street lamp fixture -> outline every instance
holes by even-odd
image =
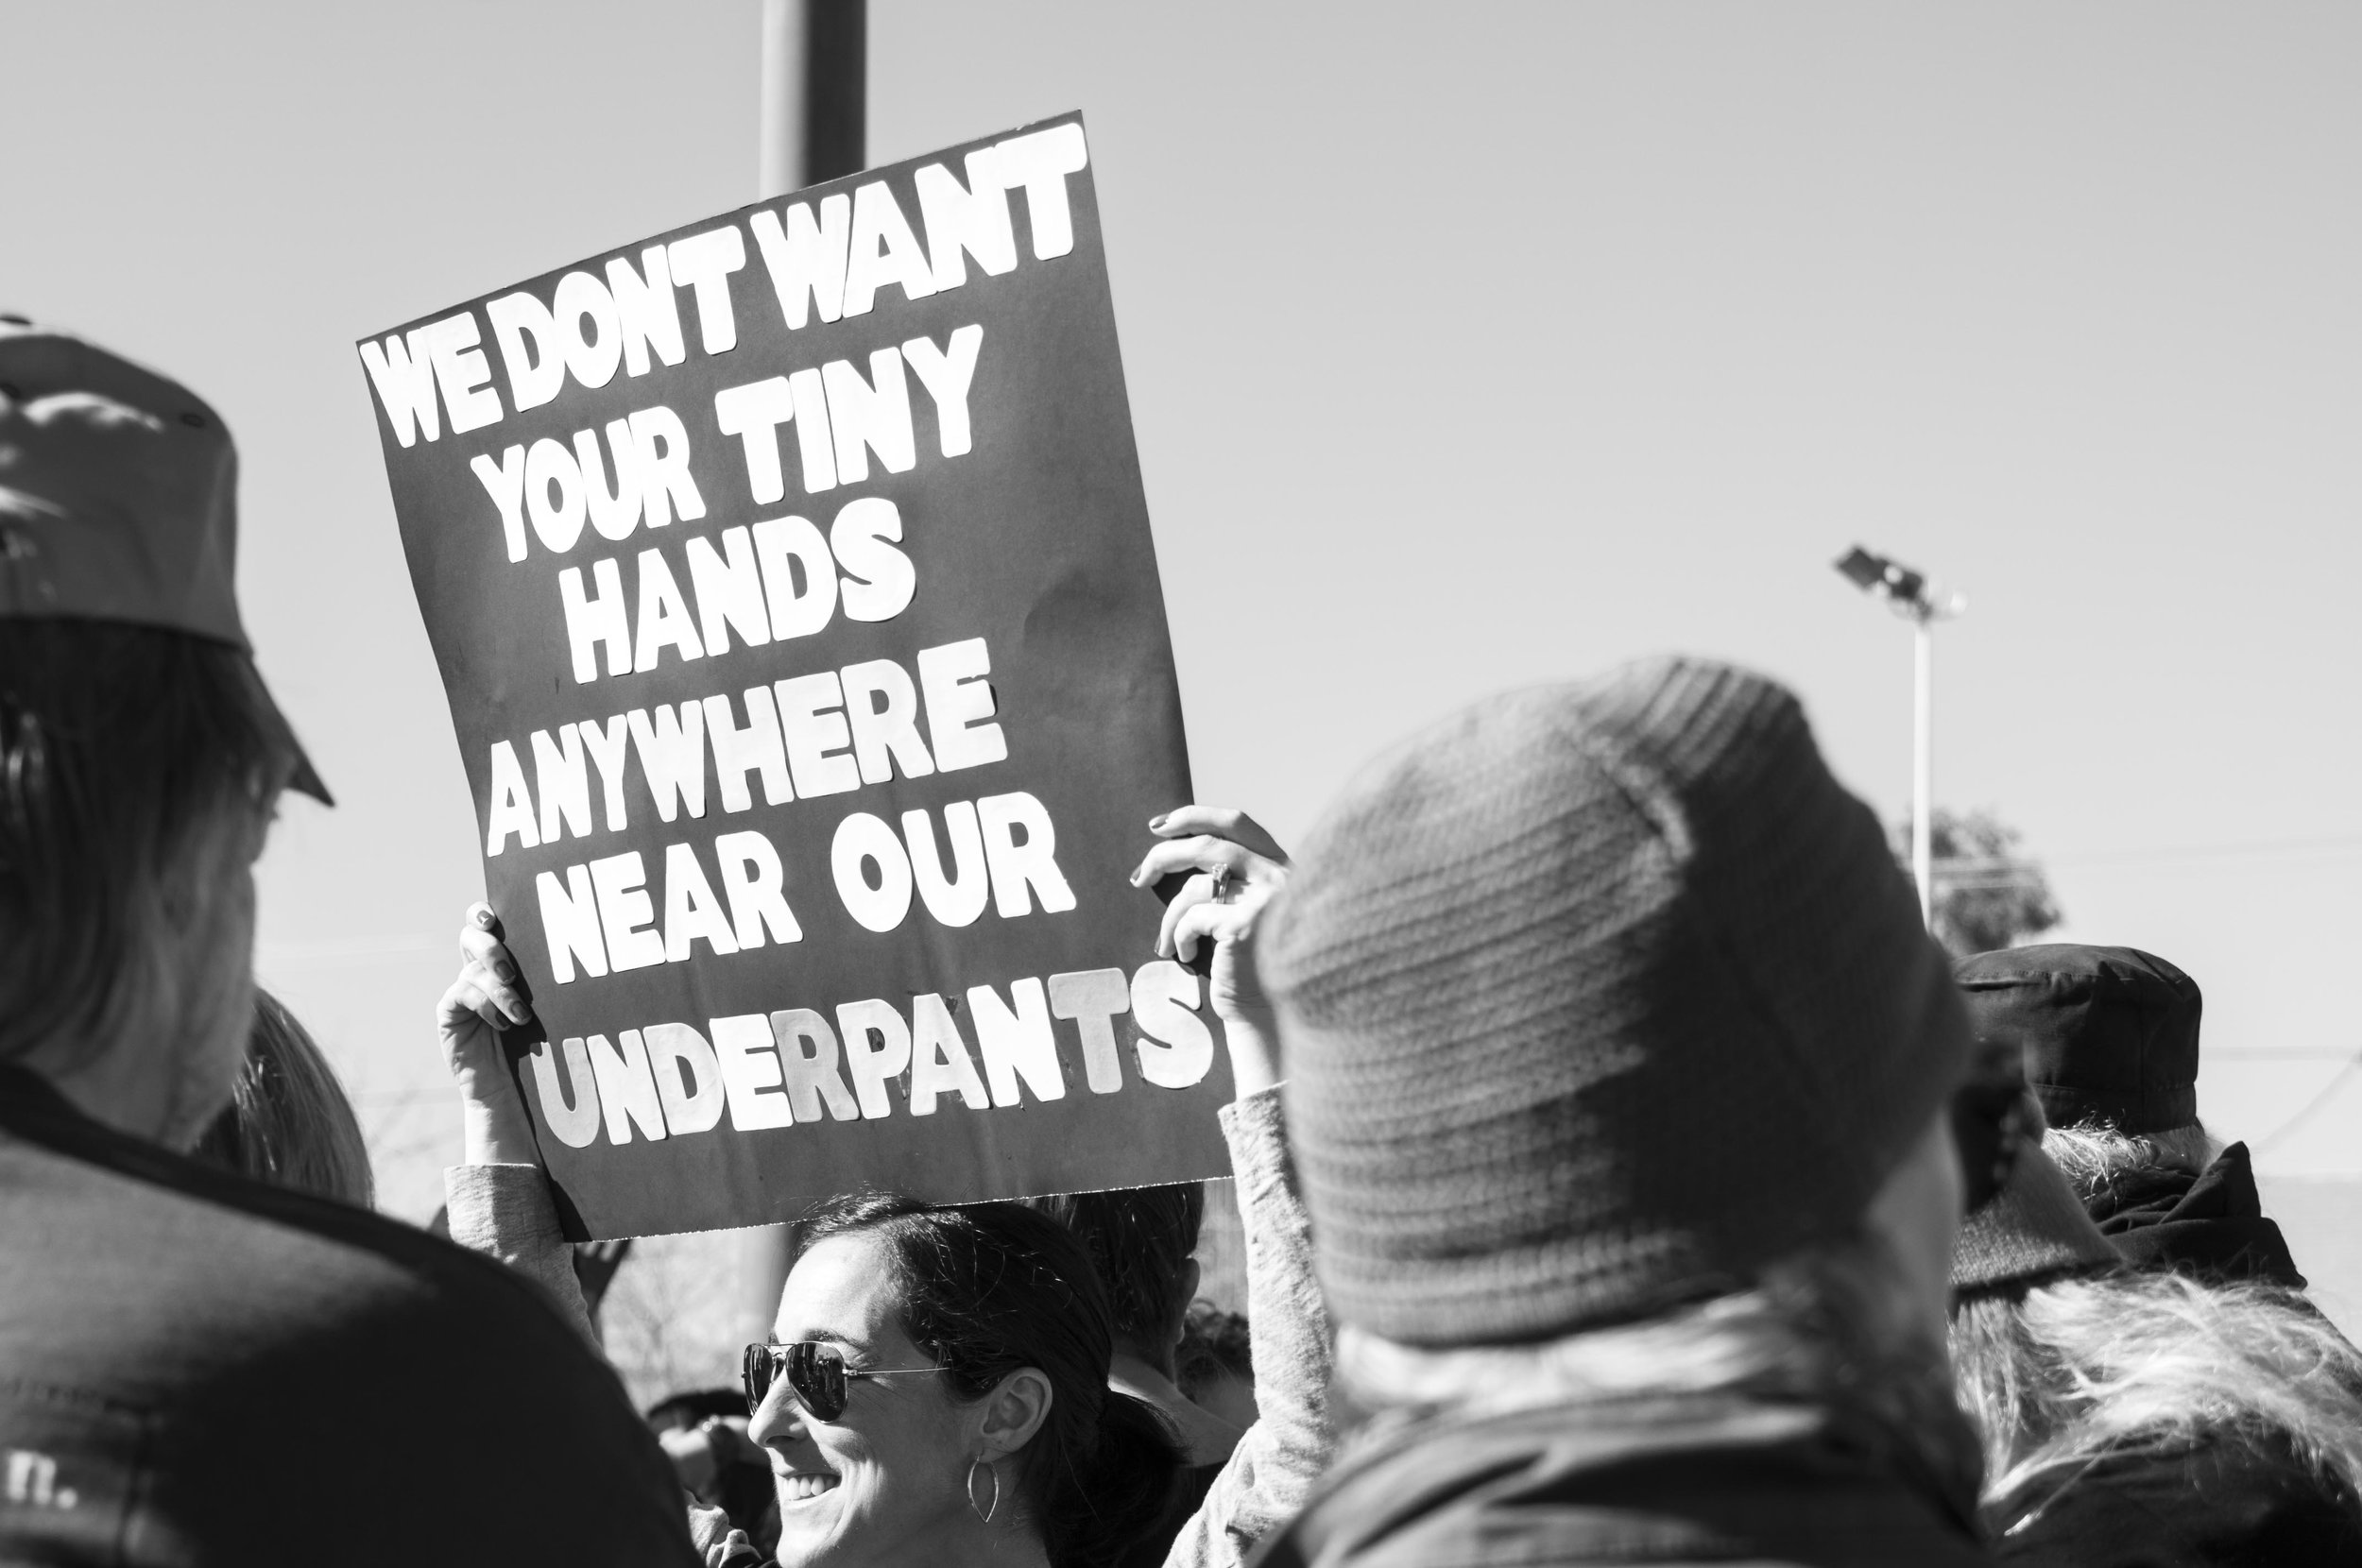
[[[1913,624],[1914,666],[1914,734],[1911,827],[1913,873],[1924,924],[1932,924],[1932,629],[1936,622],[1961,614],[1968,605],[1964,595],[1938,591],[1925,573],[1857,546],[1834,563],[1838,571],[1861,589],[1886,601],[1891,610]]]

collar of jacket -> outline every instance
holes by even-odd
[[[2249,1151],[2245,1144],[2232,1144],[2197,1176],[2179,1171],[2142,1172],[2094,1197],[2091,1208],[2101,1232],[2135,1267],[2153,1270],[2184,1269],[2216,1280],[2251,1280],[2302,1289],[2308,1283],[2297,1269],[2279,1226],[2263,1215]]]
[[[1666,1398],[1479,1417],[1432,1416],[1383,1423],[1321,1483],[1300,1516],[1256,1560],[1281,1568],[1481,1568],[1485,1565],[1736,1560],[1852,1568],[1908,1561],[1937,1568],[1982,1562],[1970,1499],[1953,1495],[1908,1457],[1908,1448],[1866,1418],[1814,1405],[1718,1395]]]

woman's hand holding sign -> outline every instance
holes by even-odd
[[[501,923],[488,903],[471,905],[459,934],[462,969],[437,1003],[437,1023],[446,1064],[462,1094],[466,1164],[539,1164],[529,1117],[500,1047],[500,1032],[532,1018],[530,992],[504,942]]]
[[[1129,878],[1135,887],[1147,887],[1169,874],[1193,873],[1166,909],[1156,948],[1158,955],[1192,961],[1202,941],[1214,942],[1208,997],[1228,1042],[1236,1091],[1241,1097],[1274,1085],[1278,1080],[1276,1016],[1257,975],[1251,943],[1261,910],[1287,880],[1289,859],[1265,829],[1241,811],[1192,804],[1153,819],[1149,827],[1160,839]]]

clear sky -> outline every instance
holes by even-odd
[[[1840,773],[1891,819],[1908,793],[1908,636],[1828,570],[1856,539],[1924,567],[1973,599],[1939,653],[1939,799],[1999,810],[2050,866],[2074,938],[2148,946],[2191,969],[2209,998],[2202,1110],[2226,1133],[2262,1138],[2305,1106],[2362,1043],[2356,713],[2362,388],[2362,9],[2340,4],[1252,6],[872,4],[870,156],[885,162],[1077,106],[1087,112],[1135,414],[1202,793],[1299,833],[1346,772],[1380,744],[1482,692],[1675,648],[1742,659],[1796,685]],[[291,799],[264,866],[262,971],[325,1036],[375,1129],[396,1212],[426,1213],[457,1134],[428,1027],[459,912],[483,885],[464,779],[398,544],[354,338],[754,196],[758,16],[753,3],[37,5],[0,0],[12,139],[0,169],[0,306],[73,327],[185,378],[228,416],[245,452],[243,595],[264,666],[341,801],[333,812]],[[2261,1159],[2279,1173],[2362,1171],[2362,1073]]]

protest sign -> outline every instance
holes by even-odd
[[[1162,906],[1125,878],[1148,844],[1147,820],[1190,796],[1177,690],[1121,367],[1084,127],[1072,115],[685,226],[361,342],[401,531],[478,810],[488,891],[534,994],[536,1022],[507,1039],[570,1233],[603,1237],[794,1219],[819,1196],[870,1186],[947,1202],[1177,1181],[1224,1173],[1214,1110],[1230,1091],[1200,979],[1152,951]]]

